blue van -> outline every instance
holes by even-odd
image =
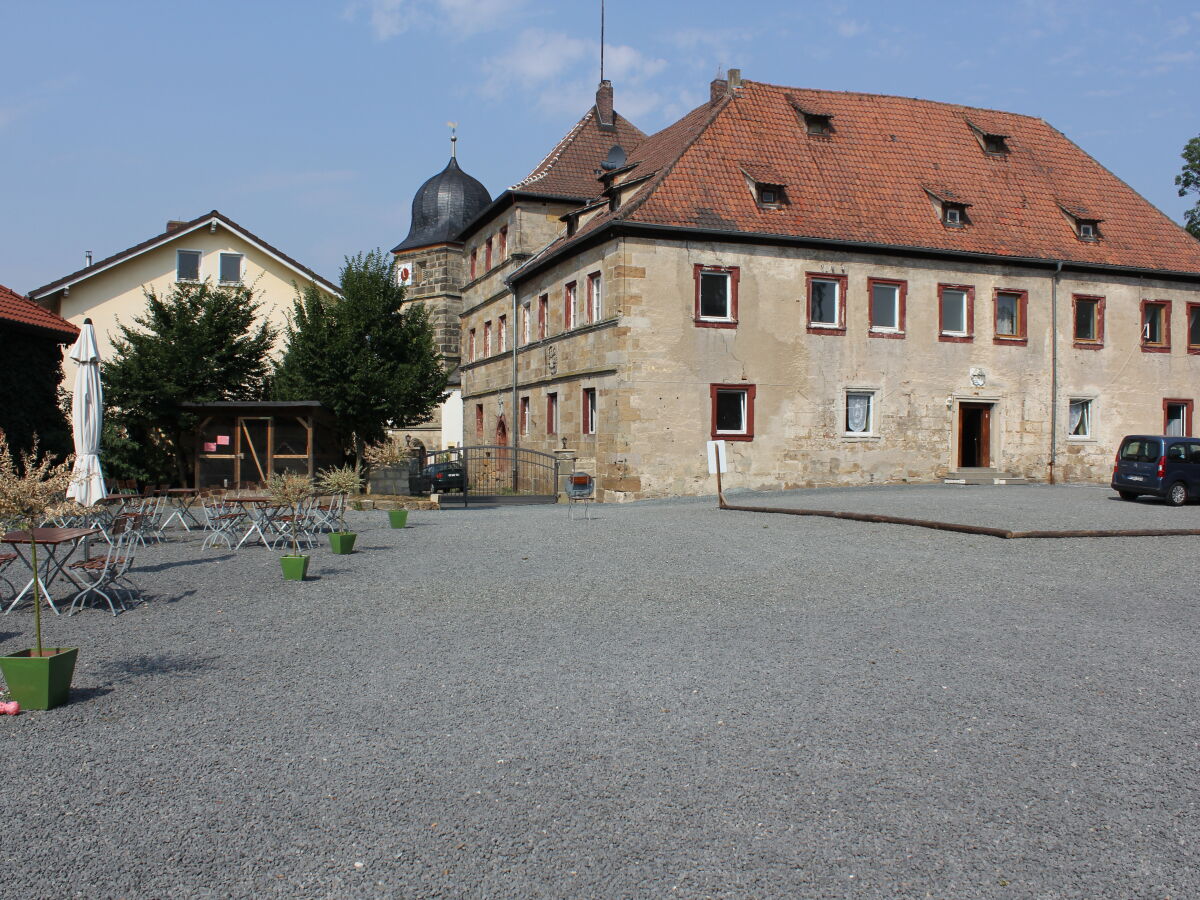
[[[1123,500],[1133,500],[1144,494],[1164,498],[1170,505],[1181,506],[1193,497],[1200,498],[1200,439],[1177,436],[1158,436],[1133,435],[1123,438],[1116,456],[1111,485]]]

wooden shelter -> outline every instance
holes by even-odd
[[[223,401],[182,405],[184,409],[196,413],[200,420],[194,434],[195,484],[196,488],[248,486],[264,483],[272,473],[298,472],[314,475],[317,469],[340,464],[342,460],[341,448],[334,435],[332,415],[317,401]]]

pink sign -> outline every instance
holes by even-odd
[[[218,435],[216,438],[216,444],[223,446],[228,446],[230,443],[230,436],[226,435]]]
[[[204,445],[204,452],[211,453],[216,452],[217,446],[215,443],[210,443],[206,442]]]

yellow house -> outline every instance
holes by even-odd
[[[169,221],[163,233],[30,292],[30,298],[78,327],[86,317],[92,319],[102,359],[112,358],[112,337],[119,335],[118,322],[128,326],[145,310],[145,291],[167,294],[177,282],[209,281],[221,285],[244,284],[252,287],[266,319],[282,332],[298,288],[311,284],[332,297],[340,296],[337,287],[222,214],[215,210],[189,221]],[[73,376],[73,363],[65,361],[67,384]]]

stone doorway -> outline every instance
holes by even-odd
[[[991,439],[991,424],[993,404],[985,403],[959,403],[958,442],[958,468],[990,468],[992,464]]]

